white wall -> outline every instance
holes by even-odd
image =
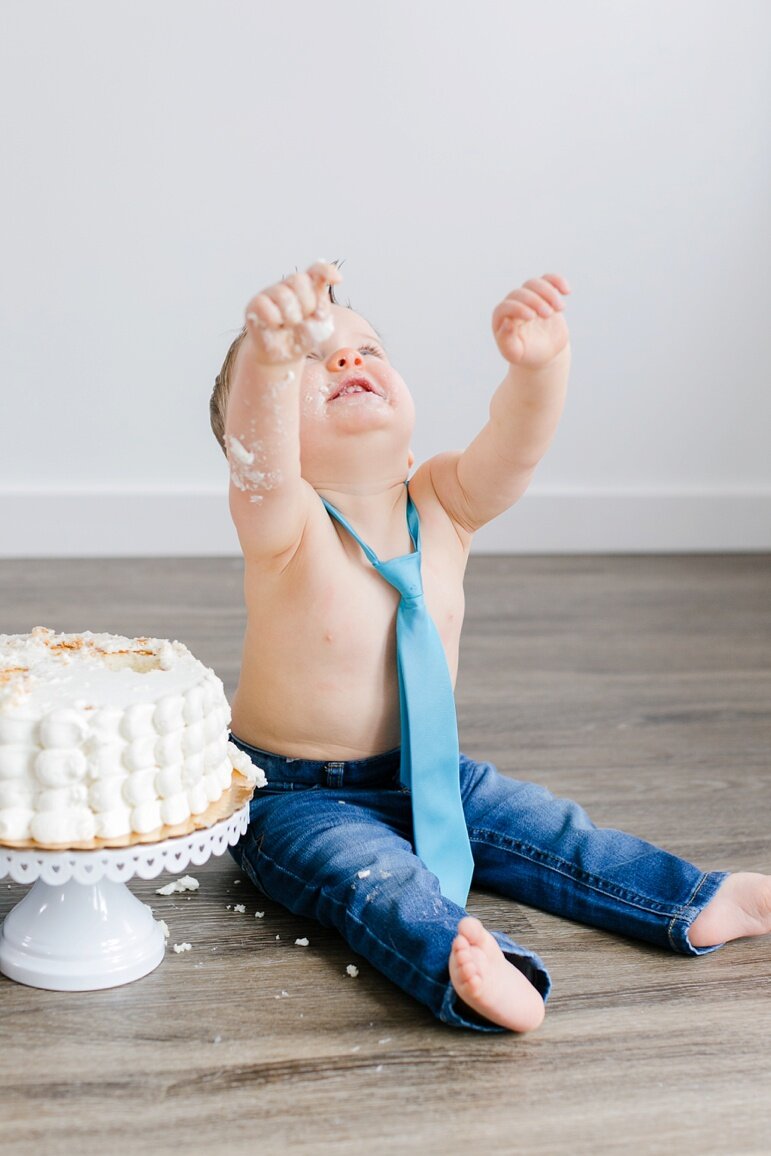
[[[573,360],[569,396],[560,428],[526,497],[477,536],[475,550],[771,549],[771,327],[769,131],[771,7],[762,0],[565,0],[534,4],[509,0],[263,3],[240,0],[16,2],[0,8],[2,128],[0,343],[0,551],[6,555],[234,553],[238,546],[227,516],[227,465],[207,426],[213,379],[253,292],[320,256],[345,258],[342,295],[381,329],[417,404],[416,458],[468,443],[482,425],[505,368],[490,333],[490,314],[502,296],[531,276],[554,270],[568,277]]]

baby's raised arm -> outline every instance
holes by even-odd
[[[246,333],[234,361],[225,427],[225,445],[230,468],[230,508],[245,557],[270,561],[297,542],[309,511],[310,486],[300,476],[300,408],[299,393],[306,354],[332,333],[333,323],[327,286],[343,279],[335,266],[319,260],[304,273],[296,273],[256,295],[246,308]]]

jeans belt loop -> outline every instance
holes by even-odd
[[[325,779],[327,787],[334,788],[342,787],[344,776],[344,762],[328,762],[325,766]]]

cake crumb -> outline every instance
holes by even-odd
[[[234,436],[229,435],[227,439],[231,453],[238,463],[245,465],[250,465],[254,462],[255,454],[250,451]]]
[[[274,998],[279,999],[283,997],[287,997],[289,993],[283,990],[282,990],[280,994],[275,996],[274,997]]]
[[[244,904],[234,904],[233,909],[234,913],[245,913],[246,908]]]
[[[191,876],[185,876],[180,879],[174,880],[163,887],[156,889],[156,893],[162,895],[167,896],[176,892],[193,891],[198,890],[199,886],[199,881]]]
[[[371,869],[367,869],[365,870],[361,870],[357,872],[358,877],[363,879],[371,875]]]
[[[191,944],[187,942],[184,942],[180,944],[174,944],[173,947],[174,952],[178,954],[182,952],[191,950]]]
[[[256,911],[254,914],[255,918],[261,919],[264,918],[265,912],[263,911]]]
[[[228,742],[227,749],[233,767],[254,786],[259,787],[265,786],[267,782],[264,770],[253,763],[249,756],[232,742]],[[271,489],[269,485],[263,488]],[[242,485],[241,489],[248,488]]]
[[[164,920],[159,920],[158,922],[160,926],[165,939],[168,939],[170,932],[168,926]]]
[[[302,938],[298,938],[295,940],[295,944],[301,946],[309,946],[309,941],[307,937]]]
[[[352,977],[355,977],[359,975],[359,968],[352,964],[348,964],[346,968],[347,974]]]

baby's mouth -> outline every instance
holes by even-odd
[[[364,394],[372,394],[382,398],[384,395],[381,389],[364,376],[360,375],[351,375],[337,384],[328,398],[329,402],[342,398]]]

